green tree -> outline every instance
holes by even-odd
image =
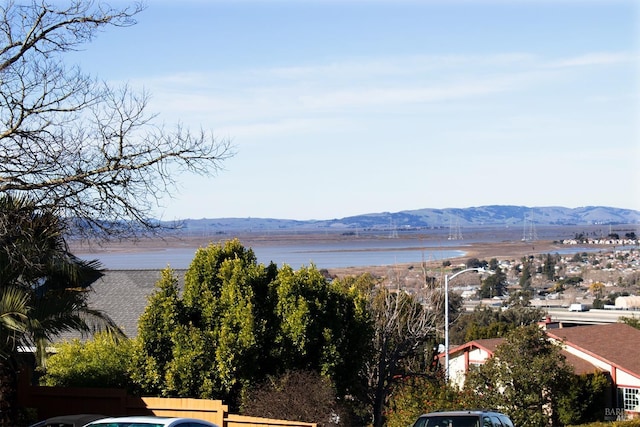
[[[271,279],[266,268],[256,264],[252,251],[244,249],[235,239],[222,245],[212,245],[198,251],[185,276],[185,287],[182,300],[178,295],[177,277],[169,270],[165,272],[139,323],[139,342],[134,360],[141,374],[135,378],[142,391],[167,396],[184,396],[210,398],[223,396],[233,398],[238,397],[243,384],[264,373],[269,364],[270,351],[265,347],[266,337],[274,335],[267,330],[266,318],[256,316],[266,310],[256,308],[261,304],[268,304],[269,298],[257,300],[255,295],[265,292],[259,288],[267,288]]]
[[[48,360],[46,373],[40,380],[41,385],[64,387],[95,387],[118,388],[130,388],[130,376],[128,371],[133,343],[128,339],[116,339],[112,334],[98,333],[91,339],[84,342],[77,339],[63,343],[57,346],[56,351]]]
[[[23,336],[27,331],[27,326],[29,307],[29,296],[28,291],[18,286],[14,283],[10,283],[0,282],[0,358],[5,360],[10,358],[18,343],[21,342]]]
[[[506,275],[499,267],[493,274],[486,277],[482,282],[482,284],[478,292],[481,298],[491,298],[504,295],[506,288],[507,280]]]
[[[536,324],[518,328],[510,332],[503,343],[498,346],[493,356],[477,370],[470,372],[465,383],[465,388],[476,397],[478,407],[490,407],[500,409],[512,418],[515,425],[541,427],[550,425],[561,426],[559,409],[561,397],[566,394],[573,375],[573,370],[567,363],[559,346],[547,339],[545,333]]]
[[[450,327],[450,343],[456,345],[460,345],[475,339],[492,338],[496,336],[488,336],[483,332],[478,332],[483,330],[493,323],[499,321],[499,312],[485,305],[478,304],[472,312],[463,312],[453,323]]]
[[[542,272],[546,279],[551,281],[555,280],[556,273],[555,268],[557,264],[560,260],[560,256],[558,254],[554,255],[548,254],[544,254],[546,255],[541,255],[542,263]]]
[[[533,325],[537,325],[540,321],[544,319],[546,313],[544,309],[533,307],[529,305],[519,304],[514,304],[505,309],[501,309],[499,315],[500,320],[509,323],[514,327]]]
[[[465,342],[481,339],[487,339],[503,337],[515,328],[515,325],[511,323],[503,321],[495,321],[487,325],[480,325],[472,322],[466,330],[465,337]]]
[[[174,335],[178,326],[184,322],[185,317],[183,305],[178,296],[179,288],[178,280],[171,268],[162,271],[161,278],[156,284],[156,290],[149,298],[148,305],[138,321],[138,332],[132,357],[132,364],[134,368],[131,372],[132,380],[140,390],[150,394],[163,396],[167,394],[166,381],[166,373],[168,365],[173,358]]]
[[[15,350],[27,332],[27,318],[29,310],[29,296],[27,291],[12,283],[5,283],[0,277],[0,415],[0,425],[11,425],[16,416],[16,410],[15,403],[17,398],[16,379],[15,373],[19,371],[20,367]]]
[[[640,317],[632,316],[630,317],[621,317],[620,320],[621,322],[629,325],[637,329],[640,329]]]
[[[25,198],[6,196],[0,196],[0,287],[3,309],[0,333],[3,339],[0,345],[0,351],[4,356],[0,361],[0,372],[8,374],[2,379],[5,385],[15,385],[15,375],[19,358],[17,350],[19,346],[34,347],[37,362],[41,367],[45,366],[46,346],[63,332],[74,331],[89,333],[105,330],[115,334],[121,334],[118,328],[104,313],[89,308],[87,304],[87,291],[93,282],[102,276],[98,262],[81,260],[69,252],[65,239],[65,225],[53,210],[39,208],[32,202]],[[2,396],[5,408],[11,406],[12,386],[8,386],[6,394]],[[2,413],[14,416],[10,409]]]
[[[477,258],[469,258],[466,262],[466,268],[486,268],[488,265],[487,261],[482,261]]]
[[[529,258],[523,258],[522,271],[520,276],[519,283],[520,287],[524,290],[531,289],[531,284],[532,276],[531,271],[533,267]]]
[[[567,277],[556,282],[556,286],[557,285],[564,289],[567,286],[572,286],[576,287],[580,285],[583,281],[583,278],[579,276],[573,276],[571,277]]]
[[[364,278],[351,282],[338,280],[328,285],[315,267],[303,267],[296,271],[285,265],[278,273],[274,286],[277,302],[275,312],[280,326],[276,337],[279,353],[275,354],[278,361],[291,369],[299,370],[318,369],[321,374],[331,377],[338,392],[342,395],[360,396],[362,392],[359,383],[362,366],[371,354],[371,347],[373,332],[370,314],[367,310],[367,295],[361,291],[368,286]]]
[[[467,408],[466,403],[467,398],[465,393],[452,386],[447,385],[442,377],[410,376],[395,383],[386,413],[386,427],[405,427],[410,425],[422,414],[435,411],[450,410],[461,410]]]
[[[544,310],[526,305],[519,299],[517,304],[513,304],[497,309],[479,304],[472,312],[466,312],[461,315],[452,326],[450,330],[450,338],[452,343],[460,345],[473,340],[482,339],[505,337],[507,333],[520,326],[524,326],[538,323],[544,316]]]
[[[586,424],[592,422],[601,421],[607,405],[607,394],[611,389],[611,385],[609,380],[605,374],[599,371],[594,371],[596,372],[579,375],[574,375],[571,379],[568,390],[565,395],[561,396],[558,409],[559,421],[564,425],[577,425]]]
[[[280,271],[273,263],[266,267],[257,263],[254,253],[236,239],[217,245],[211,245],[198,251],[185,275],[184,294],[179,298],[177,280],[171,271],[165,272],[140,321],[134,362],[137,367],[135,380],[141,392],[170,396],[221,398],[232,407],[238,407],[242,390],[271,376],[281,375],[290,370],[316,371],[330,379],[342,396],[351,393],[351,379],[356,377],[368,352],[363,346],[370,335],[366,313],[362,309],[363,303],[343,286],[331,286],[313,265],[296,271],[285,265]]]

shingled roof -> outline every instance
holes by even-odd
[[[109,315],[128,337],[132,338],[136,336],[139,317],[143,314],[148,302],[148,298],[153,292],[156,284],[161,277],[161,270],[105,270],[104,276],[92,285],[92,291],[89,296],[88,303],[89,308],[100,310]],[[186,270],[173,270],[182,289]],[[64,340],[76,338],[81,338],[79,333],[62,335],[59,339]]]
[[[485,349],[492,357],[498,346],[504,342],[505,338],[492,338],[490,339],[481,339],[475,340],[455,348],[451,350],[451,353],[457,353],[468,348],[470,349],[475,347]],[[566,358],[566,362],[573,367],[576,374],[581,374],[592,373],[600,369],[587,361],[576,356],[570,353],[565,350],[561,350],[562,355]]]
[[[549,336],[558,340],[563,340],[569,345],[634,375],[640,377],[640,334],[640,330],[623,323],[613,323],[604,325],[576,326],[576,327],[547,330]]]

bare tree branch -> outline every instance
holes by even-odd
[[[134,25],[134,15],[145,9],[139,2],[121,11],[93,1],[73,0],[67,8],[58,8],[45,2],[35,0],[26,6],[9,3],[0,8],[0,194],[27,194],[42,207],[53,208],[84,232],[104,238],[136,236],[159,226],[150,216],[161,198],[176,192],[178,174],[185,172],[211,176],[221,169],[223,161],[234,154],[230,141],[217,139],[211,132],[193,132],[179,124],[169,127],[156,123],[156,115],[147,113],[148,94],[134,92],[128,87],[114,88],[82,73],[79,69],[66,67],[62,60],[64,52],[75,50],[93,38],[99,30],[109,25],[120,26]]]
[[[365,367],[370,399],[374,408],[374,426],[378,427],[382,425],[382,410],[386,405],[391,387],[395,378],[404,373],[401,368],[413,357],[417,357],[427,343],[435,337],[437,329],[437,316],[431,308],[420,302],[431,300],[433,296],[425,295],[420,298],[408,294],[401,290],[392,291],[382,286],[375,289],[371,301],[370,311],[373,315],[375,333],[373,346],[375,356]],[[424,289],[425,294],[436,291]]]

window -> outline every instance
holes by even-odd
[[[425,417],[421,417],[416,420],[412,427],[424,427],[426,424],[428,419]]]
[[[640,412],[640,389],[633,388],[629,388],[619,387],[618,390],[618,404],[626,411]]]
[[[476,372],[480,370],[484,363],[480,362],[470,362],[469,365],[469,372]]]
[[[500,415],[498,416],[504,427],[505,426],[510,427],[514,427],[511,421],[507,416],[503,415]]]

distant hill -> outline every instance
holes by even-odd
[[[365,214],[338,219],[301,221],[297,220],[260,218],[230,218],[186,219],[182,226],[184,231],[195,232],[202,230],[208,233],[236,231],[294,231],[333,230],[337,231],[362,230],[417,229],[486,226],[521,226],[528,223],[535,225],[595,225],[640,224],[640,211],[600,206],[592,206],[576,208],[554,207],[535,207],[494,205],[477,207],[441,209],[423,209],[402,211],[394,213],[387,212]]]

